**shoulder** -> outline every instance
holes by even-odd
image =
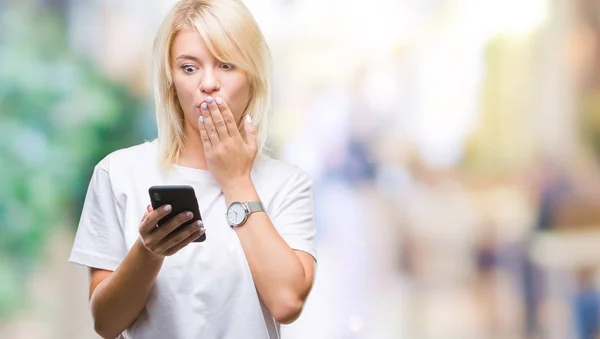
[[[103,158],[97,165],[97,167],[109,173],[117,173],[121,170],[147,165],[150,161],[154,163],[157,161],[156,156],[156,148],[157,150],[156,140],[151,141],[146,141],[140,144],[117,150],[112,152]]]
[[[117,150],[112,152],[102,159],[96,166],[94,172],[98,174],[105,171],[106,177],[116,194],[121,191],[150,176],[158,169],[157,148],[156,141],[148,141],[140,144]]]
[[[116,150],[107,155],[95,166],[92,180],[97,190],[104,188],[110,188],[114,196],[121,204],[125,201],[122,199],[130,193],[138,190],[140,184],[151,178],[158,167],[157,152],[157,148],[156,141],[147,141],[140,144]]]
[[[281,217],[286,213],[295,213],[304,215],[304,213],[312,213],[313,209],[313,201],[314,187],[312,177],[302,169],[295,165],[279,160],[274,159],[267,156],[261,156],[253,181],[261,199],[271,217],[278,220],[278,226],[281,222]]]
[[[256,163],[253,175],[255,180],[260,184],[274,188],[284,189],[285,187],[290,188],[299,185],[311,187],[313,183],[313,179],[307,172],[295,165],[262,154],[257,156]]]

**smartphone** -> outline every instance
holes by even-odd
[[[193,213],[193,218],[183,224],[174,231],[172,232],[176,232],[186,226],[199,220],[202,220],[194,189],[188,185],[159,185],[148,188],[152,207],[155,209],[159,208],[164,205],[169,204],[173,207],[171,213],[159,220],[158,224],[159,226],[167,222],[172,218],[183,212],[190,211]],[[202,242],[206,240],[206,232],[194,241],[195,242]]]

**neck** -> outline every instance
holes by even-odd
[[[178,159],[177,164],[181,166],[199,169],[204,170],[208,170],[208,168],[204,153],[203,145],[198,130],[193,129],[189,124],[186,124],[185,129],[186,136],[186,140],[180,154]]]

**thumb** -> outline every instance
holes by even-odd
[[[246,136],[246,141],[247,145],[251,147],[251,149],[255,149],[257,148],[257,144],[256,131],[253,125],[251,116],[247,114],[245,120],[244,124],[244,128]]]

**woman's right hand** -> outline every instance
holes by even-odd
[[[167,223],[157,226],[159,220],[171,212],[171,205],[164,205],[154,211],[149,204],[145,213],[140,223],[139,231],[142,245],[154,255],[160,258],[173,255],[181,249],[201,236],[205,231],[203,223],[201,220],[186,226],[183,230],[171,233],[184,223],[193,218],[192,212],[184,212],[170,219]]]

